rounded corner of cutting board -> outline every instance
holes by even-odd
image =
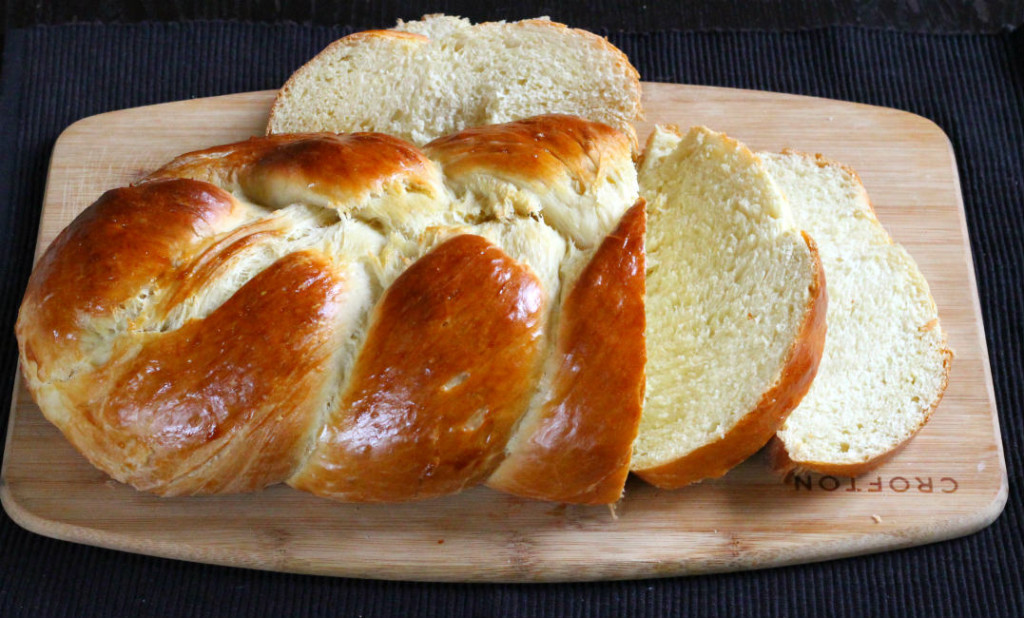
[[[1005,464],[1005,457],[1000,452],[1000,482],[991,500],[983,505],[973,514],[965,519],[962,532],[955,536],[964,536],[978,532],[993,524],[1003,513],[1008,502],[1009,486],[1008,476]]]
[[[26,531],[43,536],[63,540],[78,541],[74,526],[68,526],[55,521],[48,520],[37,515],[28,509],[23,507],[18,501],[11,486],[4,475],[0,475],[0,504],[6,514],[13,522]]]
[[[104,126],[113,119],[120,117],[128,110],[114,110],[80,118],[76,120],[69,125],[60,133],[55,141],[53,151],[61,150],[65,143],[76,138],[79,134],[88,133],[93,126]]]

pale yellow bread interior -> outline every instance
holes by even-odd
[[[293,74],[282,88],[272,108],[267,133],[327,131],[338,132],[374,131],[402,137],[419,145],[464,128],[506,122],[540,114],[564,113],[607,124],[633,137],[632,122],[641,117],[639,76],[624,54],[600,36],[542,19],[472,25],[467,19],[432,14],[416,22],[400,22],[394,30],[361,32],[339,39]]]
[[[646,330],[648,353],[645,407],[634,451],[632,469],[655,484],[672,487],[721,474],[760,448],[771,437],[787,409],[765,399],[798,398],[800,394],[788,386],[797,376],[805,389],[816,363],[813,347],[820,346],[820,323],[806,350],[798,348],[813,330],[812,319],[825,302],[814,246],[792,219],[787,202],[755,154],[740,142],[700,126],[683,135],[659,126],[648,141],[639,170],[641,194],[648,200]],[[719,443],[727,446],[727,453],[714,453],[710,460],[699,453]],[[799,355],[808,366],[795,371],[793,362]],[[763,413],[770,406],[772,420],[751,418]]]
[[[947,383],[951,357],[926,280],[907,251],[891,239],[874,214],[863,186],[853,170],[822,158],[797,153],[761,154],[765,167],[788,198],[795,221],[816,239],[828,281],[828,334],[819,373],[805,398],[789,417],[777,435],[788,458],[776,456],[776,465],[814,469],[828,473],[851,474],[861,473],[906,442],[924,424],[942,396]]]

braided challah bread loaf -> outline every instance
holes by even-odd
[[[418,148],[397,138],[374,133],[277,135],[185,154],[133,186],[111,190],[83,212],[49,247],[32,274],[16,326],[24,376],[42,411],[92,463],[120,481],[163,495],[252,491],[281,481],[322,496],[351,501],[404,501],[451,493],[481,482],[518,495],[566,502],[611,503],[621,496],[642,404],[644,377],[644,206],[639,194],[629,137],[609,127],[568,116],[553,115],[464,131]]]

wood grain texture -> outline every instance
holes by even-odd
[[[545,581],[653,577],[776,566],[899,548],[970,534],[995,520],[1007,497],[1006,473],[955,160],[948,139],[933,122],[901,111],[827,100],[752,91],[648,83],[644,85],[647,122],[637,127],[642,141],[654,123],[705,124],[742,140],[755,149],[818,152],[854,167],[860,173],[880,220],[916,259],[930,283],[955,355],[949,389],[929,424],[903,451],[876,471],[853,481],[815,475],[783,481],[771,474],[761,453],[721,479],[666,492],[631,479],[614,515],[605,507],[562,506],[519,499],[482,488],[422,503],[393,505],[336,504],[280,485],[256,494],[190,498],[158,498],[118,484],[88,464],[40,414],[19,378],[15,391],[0,485],[0,499],[10,516],[25,528],[51,537],[147,554],[253,568],[358,577],[458,581]],[[72,218],[107,189],[132,182],[180,153],[261,134],[274,93],[267,91],[137,108],[87,118],[69,127],[55,145],[44,201],[37,257]]]

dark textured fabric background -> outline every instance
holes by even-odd
[[[104,22],[179,21],[202,19],[230,19],[273,22],[290,21],[320,25],[344,24],[361,30],[393,24],[397,18],[411,19],[428,12],[460,15],[478,21],[503,19],[514,20],[525,16],[546,15],[557,21],[586,29],[609,27],[642,31],[657,29],[714,30],[719,29],[798,30],[836,25],[855,25],[917,32],[976,33],[1012,29],[1024,22],[1024,5],[1018,0],[696,0],[651,2],[646,0],[519,0],[513,3],[490,3],[474,0],[293,0],[107,0],[6,0],[5,25],[12,27],[62,23],[100,21]]]
[[[645,79],[784,91],[895,107],[933,118],[950,136],[958,159],[989,344],[1011,487],[1008,507],[996,524],[971,537],[913,549],[818,564],[714,576],[639,581],[552,585],[450,585],[329,579],[208,566],[133,555],[56,541],[22,531],[5,515],[0,516],[0,616],[31,615],[79,616],[372,615],[574,616],[593,615],[791,615],[1024,616],[1021,482],[1024,297],[1024,31],[981,36],[920,35],[853,28],[832,28],[791,33],[607,33],[632,59]],[[347,30],[316,26],[194,23],[45,27],[7,32],[0,106],[0,271],[0,393],[10,393],[17,356],[11,328],[29,272],[49,156],[58,133],[75,120],[93,114],[151,103],[277,87],[304,60]],[[0,426],[6,427],[7,406],[1,406]]]

